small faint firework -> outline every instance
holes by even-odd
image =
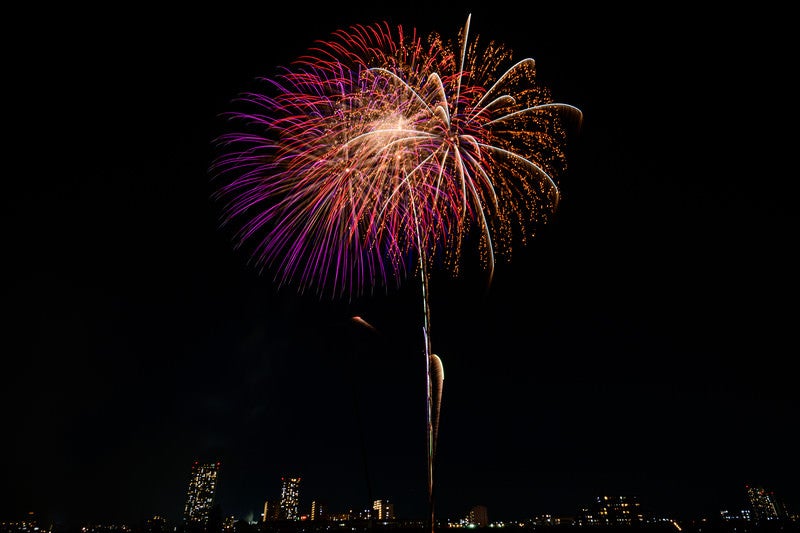
[[[510,257],[512,244],[525,244],[541,224],[547,223],[559,204],[558,176],[566,170],[566,145],[568,124],[579,126],[583,115],[577,107],[553,101],[549,90],[537,83],[534,59],[512,60],[511,50],[501,43],[469,37],[470,16],[455,39],[445,39],[436,32],[426,36],[383,22],[337,30],[271,77],[257,80],[263,90],[246,92],[234,100],[235,109],[224,115],[234,127],[216,139],[219,152],[209,171],[218,184],[214,197],[222,203],[222,227],[233,227],[235,247],[245,249],[260,272],[269,271],[279,286],[294,285],[300,293],[310,290],[336,297],[360,295],[381,286],[398,285],[412,273],[421,279],[428,407],[428,484],[432,522],[433,467],[443,375],[441,360],[431,351],[428,278],[435,264],[457,275],[465,246],[474,244],[491,280],[497,256]]]

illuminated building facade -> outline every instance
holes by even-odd
[[[578,525],[621,526],[627,526],[640,524],[644,522],[644,518],[638,501],[635,497],[621,496],[602,496],[597,498],[594,504],[591,507],[580,510],[578,521]]]
[[[262,522],[268,522],[278,520],[280,516],[280,507],[278,502],[274,500],[265,500],[262,516]]]
[[[395,520],[394,510],[394,505],[388,500],[374,500],[373,505],[374,517],[379,520]]]
[[[467,524],[473,525],[477,527],[484,528],[488,526],[488,511],[486,506],[482,505],[476,505],[471,508],[468,514],[467,519]]]
[[[234,533],[235,530],[236,520],[235,516],[228,516],[223,520],[222,525],[222,533]]]
[[[166,533],[168,529],[165,518],[158,515],[155,515],[147,520],[145,524],[145,533]]]
[[[299,486],[301,479],[300,477],[281,477],[282,481],[280,503],[280,513],[279,515],[281,520],[299,520]]]
[[[747,497],[755,520],[775,520],[786,517],[786,513],[783,507],[777,499],[774,493],[759,486],[746,486]]]
[[[196,461],[192,466],[191,476],[184,513],[184,520],[187,526],[206,528],[208,524],[216,493],[220,463],[200,463]]]
[[[310,520],[322,520],[327,518],[327,507],[324,503],[317,500],[313,500],[311,504],[310,516]]]

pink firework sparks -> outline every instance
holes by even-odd
[[[494,42],[481,46],[476,38],[468,42],[469,19],[455,41],[443,40],[437,33],[424,37],[384,23],[339,30],[315,45],[275,77],[261,79],[265,91],[242,94],[235,102],[237,109],[226,115],[236,127],[218,138],[220,153],[211,166],[211,174],[220,184],[215,197],[224,203],[223,225],[236,227],[236,246],[247,247],[259,269],[270,269],[280,285],[294,282],[301,292],[311,288],[336,296],[357,294],[381,284],[400,283],[417,264],[426,270],[435,259],[457,273],[464,244],[473,235],[490,274],[497,254],[509,255],[516,235],[524,242],[538,224],[546,222],[558,204],[557,175],[566,168],[564,116],[580,119],[579,109],[552,101],[548,90],[536,84],[534,60],[512,61],[510,49]]]

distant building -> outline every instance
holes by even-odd
[[[166,521],[162,516],[156,515],[147,520],[145,524],[145,533],[167,533],[168,528],[167,527]]]
[[[351,515],[349,511],[345,512],[329,513],[328,515],[328,519],[333,522],[346,522],[352,519]]]
[[[274,500],[266,500],[264,504],[263,511],[261,517],[263,522],[270,522],[274,521],[279,520],[280,516],[280,506],[278,501]]]
[[[324,503],[317,500],[312,500],[311,505],[309,519],[313,521],[314,520],[324,520],[327,516],[327,507]]]
[[[394,505],[388,500],[374,500],[373,505],[374,517],[379,520],[395,520]]]
[[[300,477],[281,477],[282,483],[281,489],[279,518],[282,520],[299,520],[300,516],[299,511],[299,486],[301,479]]]
[[[214,507],[220,463],[201,463],[195,461],[192,467],[184,514],[184,521],[188,529],[197,529],[206,530]]]
[[[623,526],[637,525],[643,523],[645,519],[641,510],[640,504],[635,497],[623,496],[602,496],[597,498],[593,505],[582,509],[579,513],[577,521],[578,525],[609,526]]]
[[[477,527],[484,528],[488,526],[488,511],[486,506],[482,505],[476,505],[471,508],[467,516],[467,522],[469,525],[473,525]]]
[[[766,490],[765,488],[758,486],[752,486],[746,485],[747,498],[753,514],[753,518],[758,521],[763,520],[774,520],[786,518],[787,514],[784,507],[777,499],[774,492]]]
[[[0,533],[45,533],[51,531],[52,527],[48,529],[39,525],[35,512],[27,512],[25,516],[19,520],[5,521],[6,516],[0,516]]]

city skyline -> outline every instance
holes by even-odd
[[[267,506],[276,500],[266,500],[263,514],[257,519],[227,514],[213,501],[219,463],[200,464],[196,462],[192,466],[192,474],[186,498],[186,511],[179,520],[171,519],[160,513],[149,515],[134,522],[118,522],[106,523],[90,520],[77,524],[50,523],[40,525],[35,512],[31,511],[19,518],[0,520],[3,533],[34,533],[38,531],[70,531],[80,527],[83,531],[108,529],[126,531],[146,522],[149,533],[164,533],[171,529],[208,533],[232,531],[235,523],[241,521],[251,525],[261,525],[269,530],[270,524],[293,522],[299,523],[308,522],[310,528],[315,521],[326,523],[403,523],[410,528],[423,528],[425,520],[395,515],[394,504],[388,499],[376,499],[367,506],[350,506],[345,510],[327,510],[315,517],[314,507],[321,501],[310,496],[309,512],[304,514],[298,477],[281,476],[278,512],[270,514]],[[789,507],[781,497],[767,486],[745,485],[742,489],[744,506],[719,508],[718,513],[683,516],[665,513],[652,503],[643,503],[639,496],[632,494],[598,495],[590,501],[580,503],[572,513],[562,514],[521,512],[515,517],[492,518],[489,508],[482,504],[465,504],[463,513],[459,516],[438,517],[436,527],[465,528],[555,526],[562,525],[603,526],[627,526],[665,523],[674,524],[679,531],[682,524],[747,523],[783,523],[786,528],[800,527],[800,513]],[[208,520],[216,512],[216,519]]]
[[[352,502],[339,508],[332,508],[326,504],[330,495],[303,495],[299,488],[299,477],[281,476],[280,499],[266,498],[263,511],[256,519],[243,516],[234,517],[247,520],[252,523],[284,521],[313,521],[317,519],[360,520],[371,518],[378,520],[402,520],[421,521],[421,516],[404,516],[402,512],[396,513],[392,497],[379,498],[368,502]],[[740,501],[730,501],[716,512],[725,519],[771,520],[800,520],[797,502],[788,502],[770,486],[747,484],[740,487]],[[520,512],[517,516],[502,516],[496,520],[490,520],[489,508],[481,502],[463,502],[464,511],[461,515],[442,517],[441,522],[465,525],[470,524],[485,528],[492,522],[522,522],[540,516],[552,516],[556,518],[565,519],[582,513],[587,514],[592,506],[591,502],[576,502],[574,513],[554,514],[541,509],[535,513]],[[592,499],[595,507],[605,502],[614,507],[631,500],[640,513],[643,498],[639,494],[625,493],[621,494],[598,494]],[[700,513],[695,515],[678,513],[666,513],[658,508],[658,502],[648,502],[644,512],[651,516],[660,516],[683,520],[714,517],[713,513]],[[281,502],[278,508],[280,512],[271,515],[267,511],[268,505],[276,501]],[[632,512],[628,510],[618,512],[630,518]],[[324,508],[322,512],[314,513],[317,506]],[[284,511],[291,506],[291,512]]]
[[[513,517],[521,509],[561,516],[600,495],[634,495],[670,514],[712,514],[744,498],[744,485],[770,487],[794,509],[800,501],[800,439],[793,425],[800,405],[793,367],[800,295],[800,262],[795,251],[800,219],[787,125],[792,123],[786,51],[794,49],[790,17],[764,10],[718,9],[686,2],[637,11],[629,6],[564,2],[509,4],[424,2],[257,5],[236,0],[184,9],[148,2],[105,9],[63,3],[43,10],[33,4],[13,4],[7,16],[27,39],[9,44],[7,174],[5,193],[4,383],[0,390],[3,469],[0,521],[34,512],[46,522],[131,521],[154,514],[181,517],[192,462],[220,462],[217,502],[230,516],[261,515],[266,499],[280,500],[278,480],[285,475],[302,477],[301,490],[334,511],[387,498],[401,517],[424,518],[428,501],[423,290],[411,271],[401,284],[351,298],[329,299],[280,284],[275,272],[256,268],[224,227],[209,168],[233,98],[270,77],[338,29],[376,23],[451,37],[469,20],[477,43],[504,42],[555,99],[580,108],[584,120],[567,139],[565,171],[558,175],[559,205],[545,225],[488,272],[473,236],[466,236],[460,273],[434,267],[427,288],[432,346],[444,369],[435,461],[436,516],[462,516],[473,505],[485,505],[491,517]],[[749,29],[769,29],[762,39]]]
[[[280,486],[280,499],[266,498],[264,505],[264,510],[255,520],[246,516],[236,516],[254,523],[282,521],[310,521],[338,517],[342,520],[353,520],[371,518],[378,520],[421,520],[420,516],[404,516],[402,512],[398,515],[395,511],[394,500],[389,497],[379,498],[366,502],[352,502],[339,508],[332,508],[326,504],[330,495],[303,495],[299,487],[300,477],[282,476]],[[770,486],[748,483],[740,487],[741,494],[738,502],[732,501],[718,510],[720,516],[730,519],[741,518],[751,520],[800,520],[800,505],[796,502],[788,502]],[[489,520],[489,509],[485,504],[478,502],[464,502],[462,516],[449,516],[441,518],[443,523],[457,523],[459,518],[466,524],[486,527],[494,520]],[[596,505],[604,501],[613,506],[631,500],[639,510],[642,498],[639,494],[624,493],[620,494],[597,494],[593,500]],[[650,502],[646,512],[651,515],[660,513],[671,518],[680,520],[709,518],[709,514],[701,513],[693,516],[680,513],[664,513],[658,509],[658,502]],[[530,520],[536,516],[555,516],[549,512],[541,510],[529,516],[522,512],[517,516],[505,516],[498,518],[498,522],[510,522]],[[587,512],[591,505],[577,502],[574,513],[562,513],[561,518]],[[277,514],[268,512],[268,507],[279,501]],[[315,513],[315,508],[322,509]],[[625,511],[627,517],[631,512]]]

